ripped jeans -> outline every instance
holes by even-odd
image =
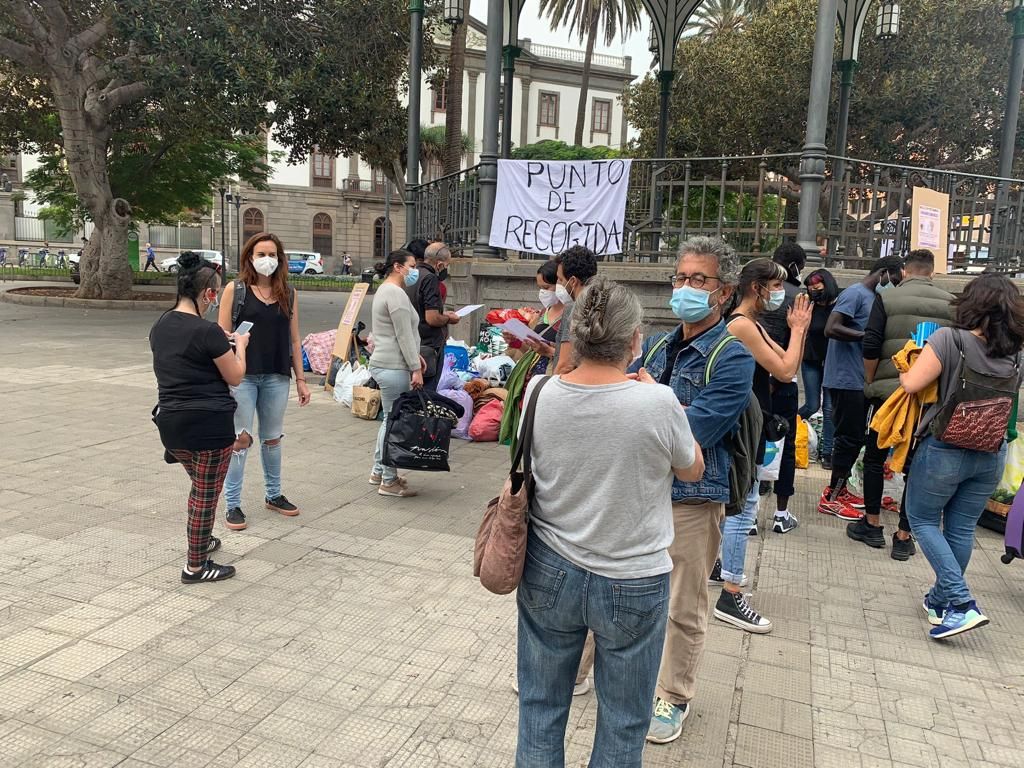
[[[254,416],[258,417],[258,436],[261,443],[261,456],[264,478],[266,499],[273,499],[281,495],[281,440],[283,436],[283,419],[290,393],[291,381],[290,377],[277,374],[246,375],[239,386],[232,389],[237,405],[234,418],[236,436],[247,435],[252,439]],[[245,464],[248,448],[233,451],[229,470],[224,485],[226,508],[240,507]]]

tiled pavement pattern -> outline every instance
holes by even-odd
[[[222,559],[237,564],[238,578],[216,585],[183,586],[185,474],[164,464],[148,411],[155,400],[145,334],[152,317],[141,313],[93,313],[0,306],[0,374],[3,414],[0,448],[0,766],[327,768],[412,768],[513,765],[518,706],[510,685],[515,659],[515,602],[487,594],[471,577],[471,545],[480,510],[499,483],[507,455],[500,446],[455,444],[452,475],[413,476],[421,497],[406,500],[382,499],[365,483],[376,425],[354,419],[319,392],[309,408],[288,411],[284,489],[303,509],[291,520],[261,509],[258,460],[252,456],[245,500],[252,526],[245,532],[216,531],[225,541]],[[970,576],[993,625],[942,646],[928,640],[920,603],[930,573],[921,555],[903,565],[846,538],[838,520],[818,516],[810,505],[825,473],[803,472],[795,508],[803,524],[794,534],[753,539],[748,560],[755,605],[777,624],[772,635],[754,637],[712,622],[694,713],[677,744],[647,749],[644,765],[854,768],[1024,766],[1024,619],[1024,566],[999,564],[1000,540],[982,531]],[[575,700],[568,733],[570,766],[586,766],[598,702],[593,693]],[[338,307],[322,305],[325,327]]]

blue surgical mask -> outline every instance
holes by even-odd
[[[775,311],[782,307],[785,301],[786,294],[784,289],[770,292],[769,297],[765,305],[767,311]]]
[[[407,287],[411,287],[417,283],[419,276],[419,269],[414,267],[415,268],[410,268],[404,276],[404,283]]]
[[[674,289],[671,297],[670,306],[675,316],[686,323],[697,323],[709,316],[713,308],[710,302],[711,292],[685,285],[679,288]]]

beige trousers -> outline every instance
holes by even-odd
[[[724,517],[724,503],[710,503],[697,505],[673,504],[675,535],[669,552],[673,562],[669,610],[663,654],[656,693],[658,697],[678,706],[691,701],[695,692],[697,671],[702,656],[709,617],[710,602],[708,580],[718,554],[721,541],[720,524]]]

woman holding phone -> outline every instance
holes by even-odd
[[[288,265],[280,239],[271,233],[258,233],[245,242],[240,258],[238,279],[225,287],[219,310],[219,323],[226,332],[233,332],[237,323],[252,322],[251,341],[246,350],[246,376],[233,391],[237,404],[234,421],[235,440],[231,464],[224,487],[227,510],[225,525],[233,531],[247,528],[246,517],[241,508],[241,495],[248,449],[253,445],[253,421],[258,416],[258,432],[264,479],[266,508],[286,516],[299,515],[299,509],[281,491],[281,450],[284,416],[289,397],[293,371],[300,407],[309,403],[310,393],[303,370],[296,291],[287,284]]]
[[[234,566],[217,564],[208,558],[220,545],[220,540],[211,536],[217,503],[229,465],[235,434],[233,421],[236,405],[228,387],[240,385],[246,372],[246,351],[249,338],[246,334],[227,334],[215,324],[202,318],[216,304],[221,281],[216,266],[203,260],[195,253],[185,252],[178,259],[176,305],[157,320],[150,332],[154,371],[158,383],[159,397],[154,416],[168,460],[182,464],[192,481],[187,522],[188,558],[181,575],[182,583],[197,583],[227,579],[235,574]]]

